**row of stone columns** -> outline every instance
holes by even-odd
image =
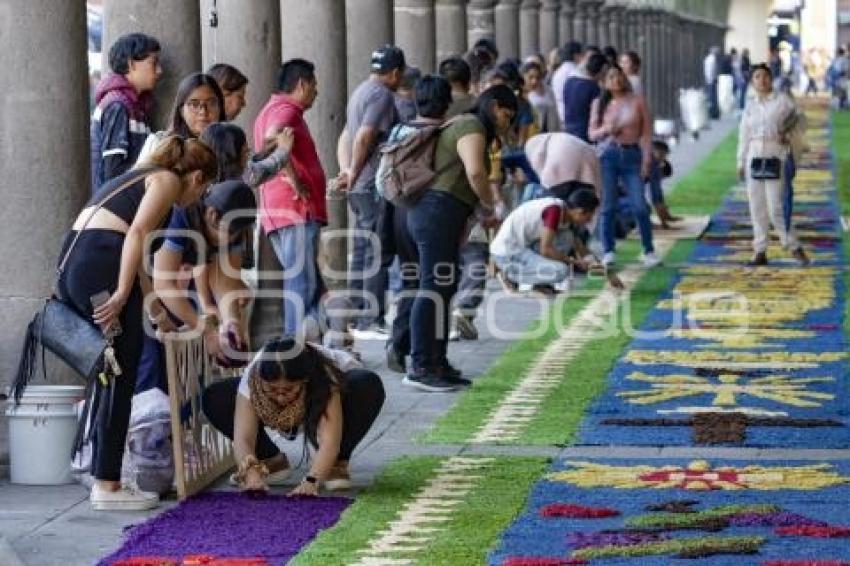
[[[494,37],[504,57],[547,52],[569,40],[636,49],[645,60],[645,83],[654,111],[661,116],[676,116],[676,88],[702,84],[702,58],[712,44],[722,45],[724,27],[652,9],[642,9],[624,1],[568,0],[250,0],[104,0],[105,48],[121,34],[140,30],[160,39],[165,75],[157,90],[156,128],[165,128],[178,81],[185,75],[221,61],[233,64],[249,76],[248,105],[238,123],[249,132],[254,118],[274,87],[279,63],[283,58],[304,57],[316,63],[321,95],[307,117],[329,177],[336,173],[335,141],[344,123],[347,94],[368,74],[369,53],[380,44],[393,41],[404,48],[411,63],[430,73],[445,56],[463,52],[480,37]],[[25,323],[50,287],[60,238],[89,192],[85,1],[81,0],[0,0],[0,23],[5,48],[0,51],[3,72],[0,76],[2,155],[0,162],[0,238],[9,243],[25,237],[28,245],[7,247],[6,263],[16,268],[0,271],[0,316],[12,331],[0,343],[0,384],[9,380]]]

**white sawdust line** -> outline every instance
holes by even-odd
[[[467,494],[477,486],[483,476],[479,473],[492,464],[495,459],[487,457],[452,457],[444,462],[409,502],[404,505],[394,519],[368,543],[355,564],[361,566],[392,566],[410,564],[416,561],[416,555],[440,535],[451,518],[456,506],[462,503]]]
[[[537,362],[530,368],[513,389],[490,414],[472,438],[473,443],[503,442],[517,439],[537,414],[542,403],[564,378],[566,369],[587,344],[596,338],[598,331],[607,324],[627,295],[606,289],[590,302],[543,352]],[[633,265],[618,274],[630,289],[646,271]],[[670,251],[676,240],[660,238],[656,243],[656,251],[662,258]]]

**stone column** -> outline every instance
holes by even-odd
[[[681,58],[681,52],[678,48],[678,31],[676,27],[677,18],[675,13],[667,11],[664,14],[665,41],[663,55],[667,93],[665,108],[665,117],[672,118],[676,116],[676,106],[678,98],[678,91],[680,87],[682,76],[678,65]]]
[[[495,39],[500,54],[500,58],[517,58],[519,55],[519,6],[520,0],[499,0],[495,10]]]
[[[539,30],[540,36],[540,50],[547,55],[553,49],[559,46],[558,27],[560,0],[543,0],[542,7],[540,14]]]
[[[521,5],[520,18],[520,54],[524,58],[538,52],[542,52],[540,45],[540,10],[541,4],[540,0],[523,0]]]
[[[614,44],[609,35],[609,28],[611,16],[609,8],[606,6],[601,6],[598,12],[597,23],[597,42],[600,48]]]
[[[624,7],[620,13],[619,26],[620,30],[619,39],[619,47],[623,50],[632,50],[639,53],[636,28],[634,24],[635,16],[635,11],[628,7]]]
[[[464,54],[467,50],[466,5],[465,0],[437,0],[435,9],[436,31],[436,50],[438,63],[449,56]]]
[[[390,0],[345,0],[345,14],[347,66],[347,91],[349,95],[370,74],[370,61],[372,52],[378,47],[385,44],[392,44],[394,40],[393,27],[393,8]]]
[[[423,74],[433,72],[436,67],[435,13],[433,0],[394,0],[394,9],[395,43],[404,50],[406,60],[408,64],[420,68]]]
[[[4,251],[5,268],[0,271],[0,314],[5,330],[0,341],[0,390],[4,391],[14,378],[27,324],[52,291],[62,237],[90,194],[90,175],[86,9],[83,0],[4,0],[0,5],[0,33],[4,47],[0,52],[0,161],[0,236],[6,244]],[[0,468],[9,462],[6,452],[6,418],[0,418]],[[50,367],[51,382],[58,381]]]
[[[247,3],[236,0],[216,0],[215,17],[211,19],[211,10],[202,10],[200,15],[202,28],[203,50],[202,69],[207,69],[215,63],[227,63],[239,69],[249,80],[246,99],[246,105],[235,122],[244,129],[250,140],[254,120],[276,86],[277,76],[281,60],[280,51],[280,0],[255,0]]]
[[[113,41],[123,34],[134,32],[142,32],[157,38],[162,46],[161,60],[164,73],[156,89],[157,106],[154,117],[154,129],[165,129],[177,87],[181,79],[190,73],[202,70],[200,19],[200,5],[198,1],[150,0],[104,0],[104,53],[108,52],[109,47]]]
[[[600,47],[604,47],[599,44],[599,16],[601,0],[582,0],[587,4],[586,15],[586,30],[585,35],[587,44],[596,45]]]
[[[467,7],[467,28],[468,44],[470,48],[481,38],[486,38],[495,39],[495,0],[470,0]],[[502,55],[500,52],[500,59]]]
[[[588,9],[585,0],[578,0],[573,17],[573,28],[572,39],[586,45],[587,41]]]
[[[662,84],[662,75],[660,51],[660,43],[659,12],[653,9],[647,12],[646,16],[647,20],[646,24],[647,28],[647,50],[648,56],[645,76],[648,81],[649,102],[651,111],[656,114],[662,106],[663,94],[664,88]]]
[[[622,52],[628,49],[623,40],[622,33],[622,19],[624,10],[623,6],[615,5],[608,8],[609,15],[608,26],[608,35],[609,43],[617,48],[618,52]]]
[[[558,44],[561,46],[565,46],[567,42],[574,40],[573,33],[573,19],[575,12],[575,8],[576,0],[562,0],[561,2],[559,20],[559,40]]]

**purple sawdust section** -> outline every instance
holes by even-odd
[[[302,549],[321,531],[334,525],[351,501],[345,498],[327,497],[312,498],[275,495],[253,498],[238,493],[212,492],[193,497],[161,515],[130,529],[123,545],[119,550],[101,561],[98,566],[109,566],[119,559],[141,556],[155,556],[179,559],[191,554],[209,554],[220,558],[253,557],[266,558],[273,565],[283,564]]]
[[[567,539],[569,545],[575,549],[580,549],[592,547],[615,546],[627,546],[660,541],[668,539],[663,534],[640,532],[592,532],[588,533],[580,532],[569,533]]]
[[[828,526],[828,523],[793,513],[787,512],[776,512],[778,513],[761,514],[745,513],[736,515],[729,517],[730,524],[734,526],[745,527],[758,527],[771,526],[775,527],[792,526]]]

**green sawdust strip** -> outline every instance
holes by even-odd
[[[342,515],[338,522],[334,527],[323,532],[305,549],[294,558],[291,564],[304,566],[342,564],[353,562],[357,551],[363,548],[386,524],[394,519],[398,510],[423,486],[444,459],[440,457],[403,457],[388,465],[370,487],[357,495],[355,501]]]
[[[531,444],[538,445],[565,444],[572,441],[587,407],[607,387],[607,376],[616,361],[633,338],[633,332],[622,329],[624,316],[620,316],[616,334],[589,342],[570,363],[566,371],[568,377],[561,381],[544,401],[536,415],[516,441],[517,444]],[[630,313],[631,328],[638,328],[646,316],[656,304],[661,294],[668,290],[678,270],[674,268],[660,267],[648,271],[639,281],[631,293]],[[664,260],[674,265],[682,263],[689,257],[695,245],[696,241],[680,241],[675,244]]]
[[[654,555],[670,555],[683,558],[697,558],[708,557],[720,554],[752,554],[757,553],[759,549],[766,541],[765,537],[749,536],[737,537],[711,537],[680,539],[632,545],[613,545],[580,549],[573,553],[572,557],[588,559],[647,556]]]
[[[526,370],[536,361],[539,355],[557,336],[555,325],[548,325],[547,330],[541,336],[521,338],[507,349],[486,372],[475,380],[474,386],[462,394],[454,404],[450,411],[441,417],[432,429],[425,433],[419,440],[429,443],[464,443],[481,427],[492,411],[517,384],[525,374]],[[548,314],[530,325],[527,336],[535,336],[540,327],[552,319],[559,308],[561,312],[560,318],[566,325],[602,290],[602,282],[598,279],[589,281],[580,296],[559,300],[553,305]],[[634,241],[626,241],[618,249],[618,255],[626,262],[635,261],[639,252],[639,244]]]
[[[839,197],[843,215],[850,215],[850,113],[846,112],[833,112],[832,117],[833,122],[832,143],[833,156],[836,161],[836,168]]]
[[[672,530],[698,527],[717,519],[729,519],[735,516],[744,514],[759,515],[767,515],[780,512],[781,508],[775,505],[765,504],[755,504],[751,505],[729,505],[692,513],[656,513],[648,515],[641,515],[630,517],[626,522],[626,526],[638,529]]]
[[[477,485],[455,509],[444,530],[435,534],[435,540],[416,553],[417,564],[484,564],[487,553],[496,543],[499,535],[522,509],[531,486],[548,468],[550,461],[544,458],[504,457],[495,459],[491,465],[475,472],[484,475]],[[394,519],[402,506],[413,498],[417,492],[446,458],[438,457],[403,457],[388,465],[371,486],[357,496],[354,503],[345,511],[336,525],[322,533],[290,563],[296,566],[310,566],[318,564],[330,566],[354,563],[363,549]]]
[[[549,460],[542,458],[505,458],[497,459],[487,470],[486,477],[458,508],[452,519],[446,526],[446,531],[421,554],[419,564],[427,565],[438,564],[483,564],[489,551],[496,545],[499,536],[522,510],[531,487],[549,467]]]
[[[737,129],[726,137],[697,167],[682,178],[674,185],[666,199],[667,203],[673,214],[697,214],[702,215],[713,214],[721,205],[731,186],[737,184],[736,160],[737,140]]]

